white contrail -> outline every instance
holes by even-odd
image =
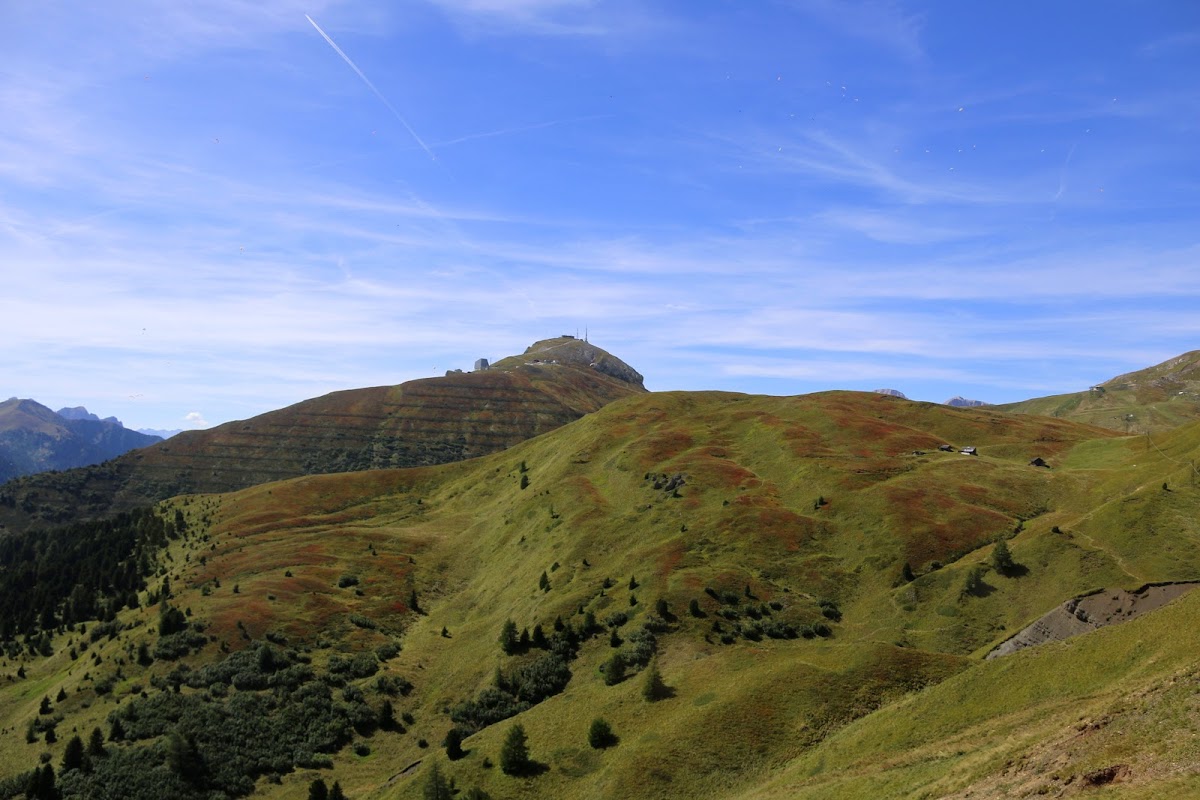
[[[1060,181],[1058,189],[1053,199],[1056,201],[1060,199],[1066,189],[1067,177],[1067,171],[1077,145],[1073,143],[1070,148],[1060,172]]]
[[[529,132],[559,125],[613,117],[613,114],[598,114],[543,122],[522,126],[464,135],[448,140],[434,143],[440,148],[478,139],[509,135],[519,133]]]
[[[436,160],[436,156],[415,131],[368,78],[328,35],[320,27],[309,15],[305,14],[306,19],[345,62],[350,67],[401,123],[420,146],[432,159]]]

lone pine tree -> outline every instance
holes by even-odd
[[[500,765],[503,772],[509,775],[519,775],[528,771],[530,764],[526,733],[522,725],[516,723],[507,734],[500,753]]]

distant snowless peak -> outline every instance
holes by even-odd
[[[91,413],[83,406],[77,406],[68,408],[64,407],[56,411],[57,414],[65,419],[74,420],[88,420],[98,422],[109,422],[124,427],[120,420],[115,417],[110,417],[102,419],[95,414]]]
[[[947,400],[944,404],[953,407],[977,407],[991,405],[984,401],[968,399],[958,395]]]

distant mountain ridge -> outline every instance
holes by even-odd
[[[0,487],[0,524],[16,531],[37,524],[66,522],[133,508],[183,493],[233,491],[262,483],[313,474],[443,464],[492,453],[564,425],[615,400],[646,392],[641,374],[615,356],[586,341],[564,336],[537,342],[520,355],[504,358],[485,370],[410,381],[403,384],[335,392],[246,420],[230,422],[207,430],[187,431],[153,446],[100,465],[58,475],[33,475]]]
[[[944,405],[960,408],[970,408],[987,406],[991,404],[984,401],[970,399],[960,396],[955,396],[945,401]]]
[[[80,406],[68,408],[61,408],[56,413],[65,419],[72,420],[88,420],[98,422],[106,422],[118,425],[124,427],[120,420],[112,416],[102,419],[97,415],[88,411],[86,407]]]
[[[0,482],[51,470],[65,470],[98,464],[128,452],[160,441],[159,437],[150,436],[126,429],[114,418],[102,419],[80,407],[61,410],[66,414],[56,412],[34,400],[14,398],[0,404]]]

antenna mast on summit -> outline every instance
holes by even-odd
[[[588,329],[586,325],[585,327],[585,333],[584,340],[586,344],[588,341]]]

